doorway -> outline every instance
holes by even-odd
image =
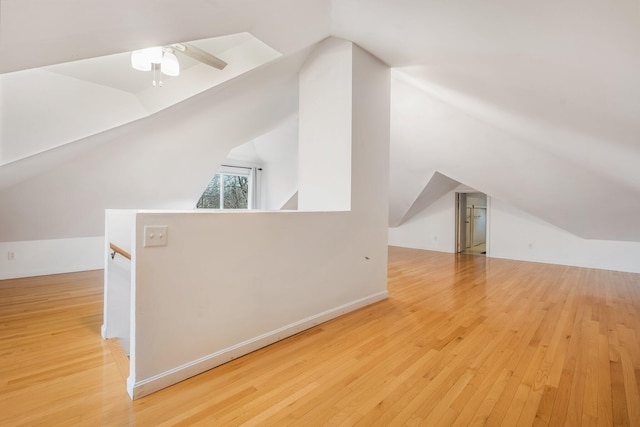
[[[477,255],[486,255],[487,218],[487,196],[483,193],[473,192],[475,193],[456,193],[456,252],[461,253]]]

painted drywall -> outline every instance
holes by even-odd
[[[105,249],[104,264],[104,283],[109,285],[104,287],[104,307],[103,316],[104,320],[101,332],[102,338],[117,338],[126,355],[130,353],[130,340],[132,305],[132,279],[135,266],[133,262],[122,255],[112,251],[109,246],[112,243],[130,254],[132,259],[135,259],[134,246],[136,211],[130,210],[106,210],[105,215],[105,232],[104,245]]]
[[[191,44],[204,47],[211,46],[208,51],[229,63],[222,71],[191,60],[183,55],[179,58],[181,69],[179,78],[169,78],[161,74],[155,77],[162,82],[162,88],[152,84],[155,75],[151,72],[145,73],[132,69],[130,52],[4,74],[0,74],[0,97],[2,104],[0,143],[2,150],[0,165],[19,160],[150,115],[242,74],[280,56],[279,53],[247,33],[241,33],[218,38],[196,41]]]
[[[2,165],[37,153],[123,124],[133,119],[143,117],[147,114],[135,96],[126,92],[63,75],[44,69],[34,69],[25,71],[0,75],[0,98],[2,105],[2,114],[0,118],[0,144],[2,148],[0,163]]]
[[[610,241],[581,238],[543,221],[493,196],[489,202],[487,232],[488,253],[491,257],[621,271],[640,272],[640,243],[636,242]],[[453,253],[455,246],[455,191],[451,191],[400,226],[389,228],[389,245],[399,246]]]
[[[639,4],[634,0],[574,2],[510,2],[489,0],[481,3],[410,0],[402,1],[335,0],[332,11],[333,34],[354,41],[414,81],[416,89],[427,92],[445,104],[435,109],[417,102],[400,114],[415,128],[424,125],[407,148],[407,161],[401,161],[396,167],[409,169],[406,180],[399,181],[404,187],[420,180],[407,203],[392,201],[392,209],[408,209],[430,177],[419,168],[407,167],[419,164],[498,196],[496,183],[483,184],[497,176],[514,188],[500,191],[501,198],[540,218],[583,237],[639,241],[639,226],[625,236],[624,230],[633,228],[640,192],[640,170],[637,166],[640,155],[640,87],[636,76],[640,74],[640,45]],[[438,149],[449,146],[455,152],[460,169],[468,169],[466,176],[431,165],[442,160]],[[527,146],[539,152],[520,168],[520,158],[511,156],[518,146]],[[524,199],[533,193],[549,195],[528,203]],[[575,211],[586,211],[585,222],[572,218]],[[448,137],[437,130],[445,128],[452,134]],[[399,94],[394,87],[392,98],[396,100]],[[526,169],[538,169],[537,177]],[[456,143],[457,134],[464,143]],[[393,185],[392,198],[398,189]],[[481,123],[471,127],[473,120]]]
[[[97,0],[71,1],[31,0],[27,2],[2,1],[0,19],[0,57],[4,58],[0,65],[1,73],[135,50],[147,47],[238,33],[247,31],[285,55],[300,50],[329,35],[331,3],[324,0],[247,0],[239,2],[235,0],[218,0],[214,2],[198,0],[184,0],[178,3],[166,3],[160,8],[155,0],[143,0],[132,2],[125,0],[115,0],[108,3]]]
[[[365,225],[351,212],[329,213],[287,212],[251,212],[236,213],[199,211],[187,213],[140,213],[137,217],[136,239],[135,310],[132,335],[130,393],[138,397],[237,357],[236,349],[272,342],[358,307],[386,297],[386,241],[379,241],[379,231]],[[144,225],[168,225],[168,246],[163,248],[143,248]]]
[[[407,101],[406,110],[395,116],[407,121],[393,130],[391,211],[392,224],[401,223],[436,169],[506,201],[530,214],[582,237],[640,242],[634,213],[639,210],[639,110],[640,28],[637,24],[637,2],[627,0],[612,4],[601,1],[580,5],[570,2],[559,5],[549,2],[528,3],[493,1],[479,5],[409,0],[399,5],[388,0],[370,5],[364,0],[264,0],[206,2],[189,0],[157,9],[151,1],[125,2],[32,0],[2,2],[0,18],[0,70],[4,72],[126,51],[146,46],[248,31],[287,55],[333,32],[370,50],[392,66],[400,67],[417,98],[422,91],[434,99],[426,103],[406,96],[404,89],[392,88],[394,103]],[[104,134],[0,170],[0,188],[6,188],[59,167],[66,168],[71,158],[85,155],[106,139]],[[22,192],[6,200],[0,196],[0,208],[24,196]],[[54,191],[43,179],[34,192]],[[36,216],[25,216],[28,227],[39,228]],[[126,203],[112,206],[132,206],[138,201],[134,194]],[[59,237],[77,237],[76,230],[66,231]],[[43,239],[46,234],[37,232],[29,238]],[[576,220],[574,212],[587,213]],[[25,240],[24,236],[13,236],[11,240]],[[57,199],[67,204],[66,196]]]
[[[422,211],[428,206],[441,197],[460,185],[460,183],[450,178],[443,175],[436,171],[432,175],[420,193],[406,211],[403,209],[390,209],[390,226],[394,227],[407,221],[413,216]],[[405,185],[411,187],[415,187],[420,185],[422,181],[418,180],[414,181],[408,179]],[[405,213],[403,217],[398,217],[404,210]],[[395,167],[396,170],[403,168]]]
[[[67,236],[102,235],[104,226],[103,211],[111,207],[158,207],[193,208],[206,184],[233,145],[256,136],[259,157],[264,163],[264,207],[279,209],[297,189],[297,72],[304,54],[294,62],[290,62],[278,71],[266,69],[259,72],[273,76],[272,82],[259,83],[259,78],[230,82],[233,87],[211,96],[217,103],[203,100],[184,111],[171,115],[169,125],[166,118],[152,118],[90,138],[85,142],[76,156],[60,162],[59,166],[0,191],[0,240],[6,239],[9,246],[0,259],[0,277],[26,277],[31,275],[77,271],[104,267],[105,260],[91,240],[75,238],[78,256],[76,261],[58,258],[55,253],[68,252]],[[226,102],[225,97],[238,87],[245,87],[254,109],[247,108],[242,96],[235,102]],[[16,259],[5,264],[10,248],[14,248]],[[51,257],[43,263],[44,247],[51,252]],[[171,123],[182,120],[182,125],[174,129]],[[218,115],[220,120],[212,120],[207,114]],[[47,206],[47,216],[42,214],[42,206]],[[56,156],[53,150],[44,157]],[[63,152],[74,147],[61,147]],[[48,243],[43,246],[39,242],[45,239]]]
[[[296,191],[285,203],[281,208],[281,210],[298,210],[298,192]]]
[[[391,151],[391,172],[391,218],[403,218],[436,171],[456,181],[465,183],[485,193],[507,201],[522,210],[582,238],[640,242],[640,231],[635,213],[640,211],[640,191],[612,170],[601,173],[581,162],[574,162],[491,123],[474,116],[442,99],[439,93],[395,69],[392,73]]]
[[[386,297],[388,200],[389,98],[389,70],[385,65],[353,44],[340,40],[329,40],[320,44],[301,72],[317,75],[317,69],[326,69],[325,55],[332,57],[339,68],[350,62],[353,82],[336,102],[341,104],[348,98],[352,120],[348,131],[351,136],[350,151],[327,143],[321,148],[348,157],[353,172],[344,185],[355,192],[350,196],[351,211],[338,212],[273,212],[243,211],[139,212],[136,216],[133,286],[129,393],[136,398],[348,311]],[[300,104],[311,103],[328,89],[329,72],[325,81],[315,84],[304,78],[300,79]],[[144,247],[144,228],[151,225],[167,226],[168,245],[161,247]],[[301,108],[299,126],[313,125],[317,117],[305,117],[311,109]],[[328,102],[323,110],[313,109],[313,114],[324,114],[344,124],[333,112],[333,106]],[[319,143],[306,132],[300,132],[300,146]],[[304,153],[318,153],[316,147],[312,150],[300,149],[300,163],[305,163]],[[339,59],[333,54],[337,45],[341,46]],[[315,173],[324,174],[325,169],[315,168]],[[306,191],[302,182],[300,192]]]
[[[414,215],[400,226],[389,228],[389,245],[422,249],[453,253],[455,250],[455,192],[449,192],[429,205],[419,212]]]
[[[300,70],[300,88],[324,86],[323,90],[301,91],[299,113],[301,121],[305,120],[304,124],[300,124],[300,141],[307,140],[312,142],[300,145],[298,209],[307,211],[322,210],[332,211],[349,210],[351,206],[351,162],[352,102],[351,98],[352,78],[352,63],[341,60],[346,57],[351,58],[352,52],[351,46],[338,39],[331,39],[323,43],[327,52],[314,51],[313,58],[313,68]]]
[[[48,1],[33,0],[25,3],[2,2],[0,17],[0,72],[5,73],[131,51],[154,45],[161,45],[248,32],[285,56],[298,54],[329,35],[331,3],[324,0],[252,0],[240,2],[225,0],[207,3],[200,0],[186,0],[177,5],[165,5],[161,9],[151,0],[137,2],[117,1],[106,4],[92,0],[82,2]],[[54,150],[0,167],[0,190],[59,167],[74,158],[94,150],[96,146],[112,140],[116,134],[122,135],[128,133],[128,127],[73,142]],[[64,121],[59,126],[74,127],[75,123]],[[173,117],[165,120],[169,122],[177,119]],[[271,125],[277,128],[278,122]],[[276,109],[278,102],[273,102]]]
[[[261,185],[260,208],[266,210],[277,210],[282,208],[297,190],[298,186],[298,121],[294,120],[286,124],[274,132],[263,135],[255,140],[256,153],[261,160],[262,168],[260,172],[262,181]]]
[[[490,211],[491,230],[489,235],[492,257],[576,266],[629,272],[640,273],[640,242],[611,241],[580,238],[530,215],[499,199],[491,198]]]
[[[213,49],[211,53],[228,64],[221,71],[201,63],[197,63],[185,70],[181,69],[179,77],[174,79],[163,76],[164,82],[161,90],[151,84],[151,73],[143,73],[147,80],[143,90],[136,92],[137,97],[148,113],[154,113],[237,76],[279,57],[281,54],[248,33],[241,33],[227,36],[220,39],[238,39],[234,42],[229,41],[230,46],[225,50],[218,52]],[[207,40],[191,42],[196,47],[207,46]],[[185,56],[180,56],[178,61],[185,62]],[[210,44],[215,44],[213,40]]]
[[[640,62],[640,42],[636,1],[594,2],[584,5],[564,4],[491,1],[482,5],[443,3],[408,0],[400,6],[388,0],[370,5],[361,0],[262,0],[206,2],[191,0],[157,9],[152,1],[124,2],[32,0],[27,2],[2,2],[0,18],[0,71],[6,72],[136,49],[146,46],[248,31],[287,56],[331,33],[354,41],[400,69],[414,96],[406,96],[405,90],[393,84],[394,115],[392,160],[391,225],[400,224],[418,200],[435,170],[505,200],[529,214],[583,237],[640,242],[634,213],[639,208],[639,101],[637,79]],[[68,167],[72,158],[84,157],[98,145],[113,140],[117,133],[129,142],[128,128],[73,143],[70,147],[0,168],[0,188],[7,188],[53,170]],[[3,240],[44,239],[55,235],[61,238],[95,235],[81,219],[77,228],[58,231],[59,217],[73,217],[77,205],[65,212],[54,207],[52,234],[38,224],[39,205],[9,213],[14,218],[24,215],[27,227],[38,231],[20,232]],[[6,219],[5,214],[27,192],[19,191],[5,199],[0,193],[0,237],[5,219],[8,229],[16,226],[15,219]],[[118,197],[114,206],[168,207],[159,203],[149,203],[147,196],[158,192],[148,187],[142,196]],[[50,191],[58,194],[71,179],[61,180],[51,187],[44,178],[38,184],[23,186],[38,198]],[[63,194],[46,200],[50,204],[76,204]],[[98,219],[102,213],[89,206],[90,215]],[[140,180],[165,179],[143,173]],[[83,191],[87,204],[96,196]],[[94,162],[92,170],[101,170],[101,164]],[[576,220],[576,211],[587,213]],[[432,100],[420,100],[421,92]],[[404,103],[405,110],[395,108]],[[135,159],[142,164],[144,156]]]
[[[0,241],[19,241],[83,237],[104,235],[104,210],[108,208],[151,208],[190,209],[194,207],[201,193],[231,148],[260,136],[292,120],[297,115],[298,97],[298,71],[308,52],[303,52],[268,64],[152,116],[107,132],[78,143],[80,151],[59,162],[54,168],[22,181],[0,191]],[[68,144],[60,149],[67,152],[73,148]],[[41,214],[45,206],[47,215]]]
[[[112,243],[130,254],[131,254],[134,248],[134,242],[132,238],[132,234],[134,230],[135,222],[135,210],[117,210],[107,209],[105,212],[105,243],[107,246]]]
[[[269,132],[251,141],[234,148],[223,162],[225,164],[246,164],[261,168],[257,171],[258,175],[259,193],[257,209],[266,210],[280,210],[297,190],[298,186],[298,122],[296,118]]]
[[[94,236],[92,237],[46,240],[0,242],[0,280],[5,279],[55,274],[77,271],[83,271],[101,269],[104,265],[104,236]]]

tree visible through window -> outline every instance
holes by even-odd
[[[223,208],[228,209],[248,209],[249,187],[249,181],[247,176],[229,175],[222,175],[223,181]]]
[[[222,172],[224,173],[217,173],[212,179],[197,204],[195,208],[208,209],[250,209],[250,175],[237,174]]]

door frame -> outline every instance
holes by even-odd
[[[485,195],[486,199],[486,226],[485,230],[486,252],[485,256],[489,257],[490,255],[491,218],[491,199],[489,195],[473,189],[460,189],[455,191],[454,196],[454,224],[455,230],[454,253],[462,253],[466,248],[466,228],[465,224],[466,214],[466,209],[467,205],[466,200],[467,195],[476,193]],[[461,215],[463,209],[465,210],[465,214]],[[464,235],[461,230],[465,230]]]

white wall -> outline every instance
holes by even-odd
[[[140,49],[152,45],[163,45],[237,33],[247,31],[285,55],[294,52],[328,36],[331,13],[331,3],[324,0],[247,0],[240,2],[229,0],[206,2],[199,0],[183,0],[178,3],[166,3],[160,8],[155,0],[141,0],[134,2],[127,0],[114,0],[107,3],[100,0],[85,0],[81,2],[42,0],[31,0],[27,3],[2,1],[0,57],[4,58],[0,65],[1,73]]]
[[[104,237],[100,236],[49,240],[0,242],[0,280],[14,278],[64,273],[68,272],[101,269],[104,265]],[[9,252],[14,254],[13,260],[9,260]]]
[[[602,169],[562,156],[555,151],[531,142],[526,136],[513,133],[477,114],[472,114],[442,94],[447,91],[441,87],[419,81],[397,69],[392,72],[391,205],[392,226],[406,214],[436,171],[456,181],[464,183],[482,192],[501,199],[547,222],[585,239],[604,239],[635,242],[640,241],[640,229],[635,212],[640,211],[640,198],[638,194],[638,178],[633,185],[625,174],[637,174],[638,168],[631,170],[627,162],[618,171],[606,161]],[[552,143],[562,148],[568,142],[559,135],[555,135]],[[626,158],[638,159],[631,149]],[[612,144],[612,150],[619,154]]]
[[[406,247],[454,253],[455,249],[455,192],[449,192],[431,204],[399,226],[389,228],[389,245]]]
[[[576,266],[621,271],[640,273],[640,242],[628,242],[586,239],[580,238],[530,215],[496,198],[491,198],[490,213],[491,229],[489,238],[491,243],[490,252],[492,257]]]
[[[7,251],[0,252],[0,274],[4,277],[19,277],[105,267],[101,251],[94,250],[88,238],[101,239],[104,234],[104,210],[110,208],[153,208],[190,209],[194,207],[203,190],[231,148],[268,132],[292,121],[296,117],[298,100],[297,73],[308,52],[275,61],[153,116],[12,164],[3,166],[0,172],[0,243],[18,249],[15,261],[7,262]],[[6,168],[19,174],[20,167],[39,169],[37,174],[2,187],[7,182],[2,174]],[[73,247],[78,256],[71,257],[58,255],[70,252],[68,239],[75,242],[83,242],[82,248]]]
[[[257,209],[268,210],[280,210],[298,189],[298,123],[297,118],[285,123],[281,126],[249,142],[234,148],[223,162],[225,164],[246,164],[254,166],[258,166],[262,169],[257,171],[259,179],[259,193]]]
[[[270,210],[280,210],[298,189],[298,120],[286,124],[276,132],[265,135],[255,140],[257,153],[262,161],[261,181],[261,209]]]
[[[130,337],[132,309],[132,281],[134,266],[133,262],[117,252],[113,257],[109,245],[112,243],[130,254],[134,260],[134,245],[136,211],[130,210],[106,210],[105,215],[105,234],[104,245],[105,249],[104,274],[104,320],[101,333],[103,338],[117,338],[126,354],[130,354]]]
[[[146,112],[135,96],[124,91],[59,74],[45,69],[34,69],[25,71],[0,75],[0,102],[2,106],[0,121],[0,165],[106,130],[145,116]]]
[[[360,216],[352,213],[266,212],[251,211],[239,213],[197,211],[186,213],[141,213],[137,215],[135,274],[135,312],[132,331],[130,394],[137,398],[346,312],[386,297],[386,241],[381,242],[375,229],[364,227]],[[144,225],[168,225],[168,247],[144,248],[142,242]]]
[[[262,135],[295,117],[298,103],[297,73],[307,54],[303,51],[300,55],[279,59],[152,116],[62,148],[67,151],[77,145],[89,147],[89,151],[80,151],[66,160],[43,169],[39,174],[0,191],[0,241],[21,241],[104,235],[104,210],[110,208],[143,208],[190,209],[194,207],[203,190],[231,148]]]
[[[307,211],[324,210],[332,211],[341,210],[349,210],[351,206],[351,154],[352,110],[351,94],[352,82],[352,64],[343,60],[352,56],[351,45],[337,39],[330,39],[321,43],[327,52],[314,51],[311,56],[313,67],[307,66],[301,70],[300,81],[301,88],[312,87],[314,91],[301,91],[299,112],[300,118],[300,147],[298,209]]]
[[[350,196],[351,212],[270,212],[244,211],[139,212],[136,217],[134,260],[134,281],[129,392],[134,399],[346,312],[386,297],[388,200],[389,100],[389,70],[385,65],[353,44],[343,41],[329,40],[319,45],[302,72],[318,75],[316,66],[325,70],[324,54],[331,55],[336,44],[340,44],[342,54],[338,61],[352,64],[353,81],[341,95],[350,99],[350,150],[325,144],[310,150],[300,150],[301,163],[305,163],[304,153],[317,152],[319,148],[348,157],[352,174],[343,185],[354,190]],[[144,226],[163,225],[168,227],[168,246],[144,248]],[[316,85],[301,77],[301,104],[311,103],[327,89],[327,80]],[[300,128],[313,123],[317,117],[306,117],[309,108],[300,108]],[[299,145],[319,144],[314,138],[301,137]],[[331,104],[324,111],[315,109],[313,114],[325,114],[334,117]],[[325,169],[315,168],[315,173],[324,175]],[[311,179],[313,192],[318,181]]]
[[[586,239],[581,238],[543,221],[493,196],[489,202],[487,231],[488,255],[492,257],[537,262],[640,273],[640,243]],[[455,211],[455,192],[450,192],[398,227],[389,228],[389,244],[399,246],[453,253],[455,249],[455,229],[454,225]]]
[[[438,199],[452,190],[460,186],[460,183],[435,171],[434,171],[426,184],[421,190],[414,200],[405,198],[406,194],[417,194],[413,192],[419,189],[424,184],[419,174],[412,178],[406,175],[406,181],[404,181],[402,190],[397,194],[392,194],[390,200],[390,226],[395,227],[403,223]],[[395,199],[397,202],[407,204],[404,208],[398,210],[397,206],[391,206],[391,200]],[[393,165],[395,170],[405,172],[402,164]],[[398,215],[405,213],[402,217]]]

